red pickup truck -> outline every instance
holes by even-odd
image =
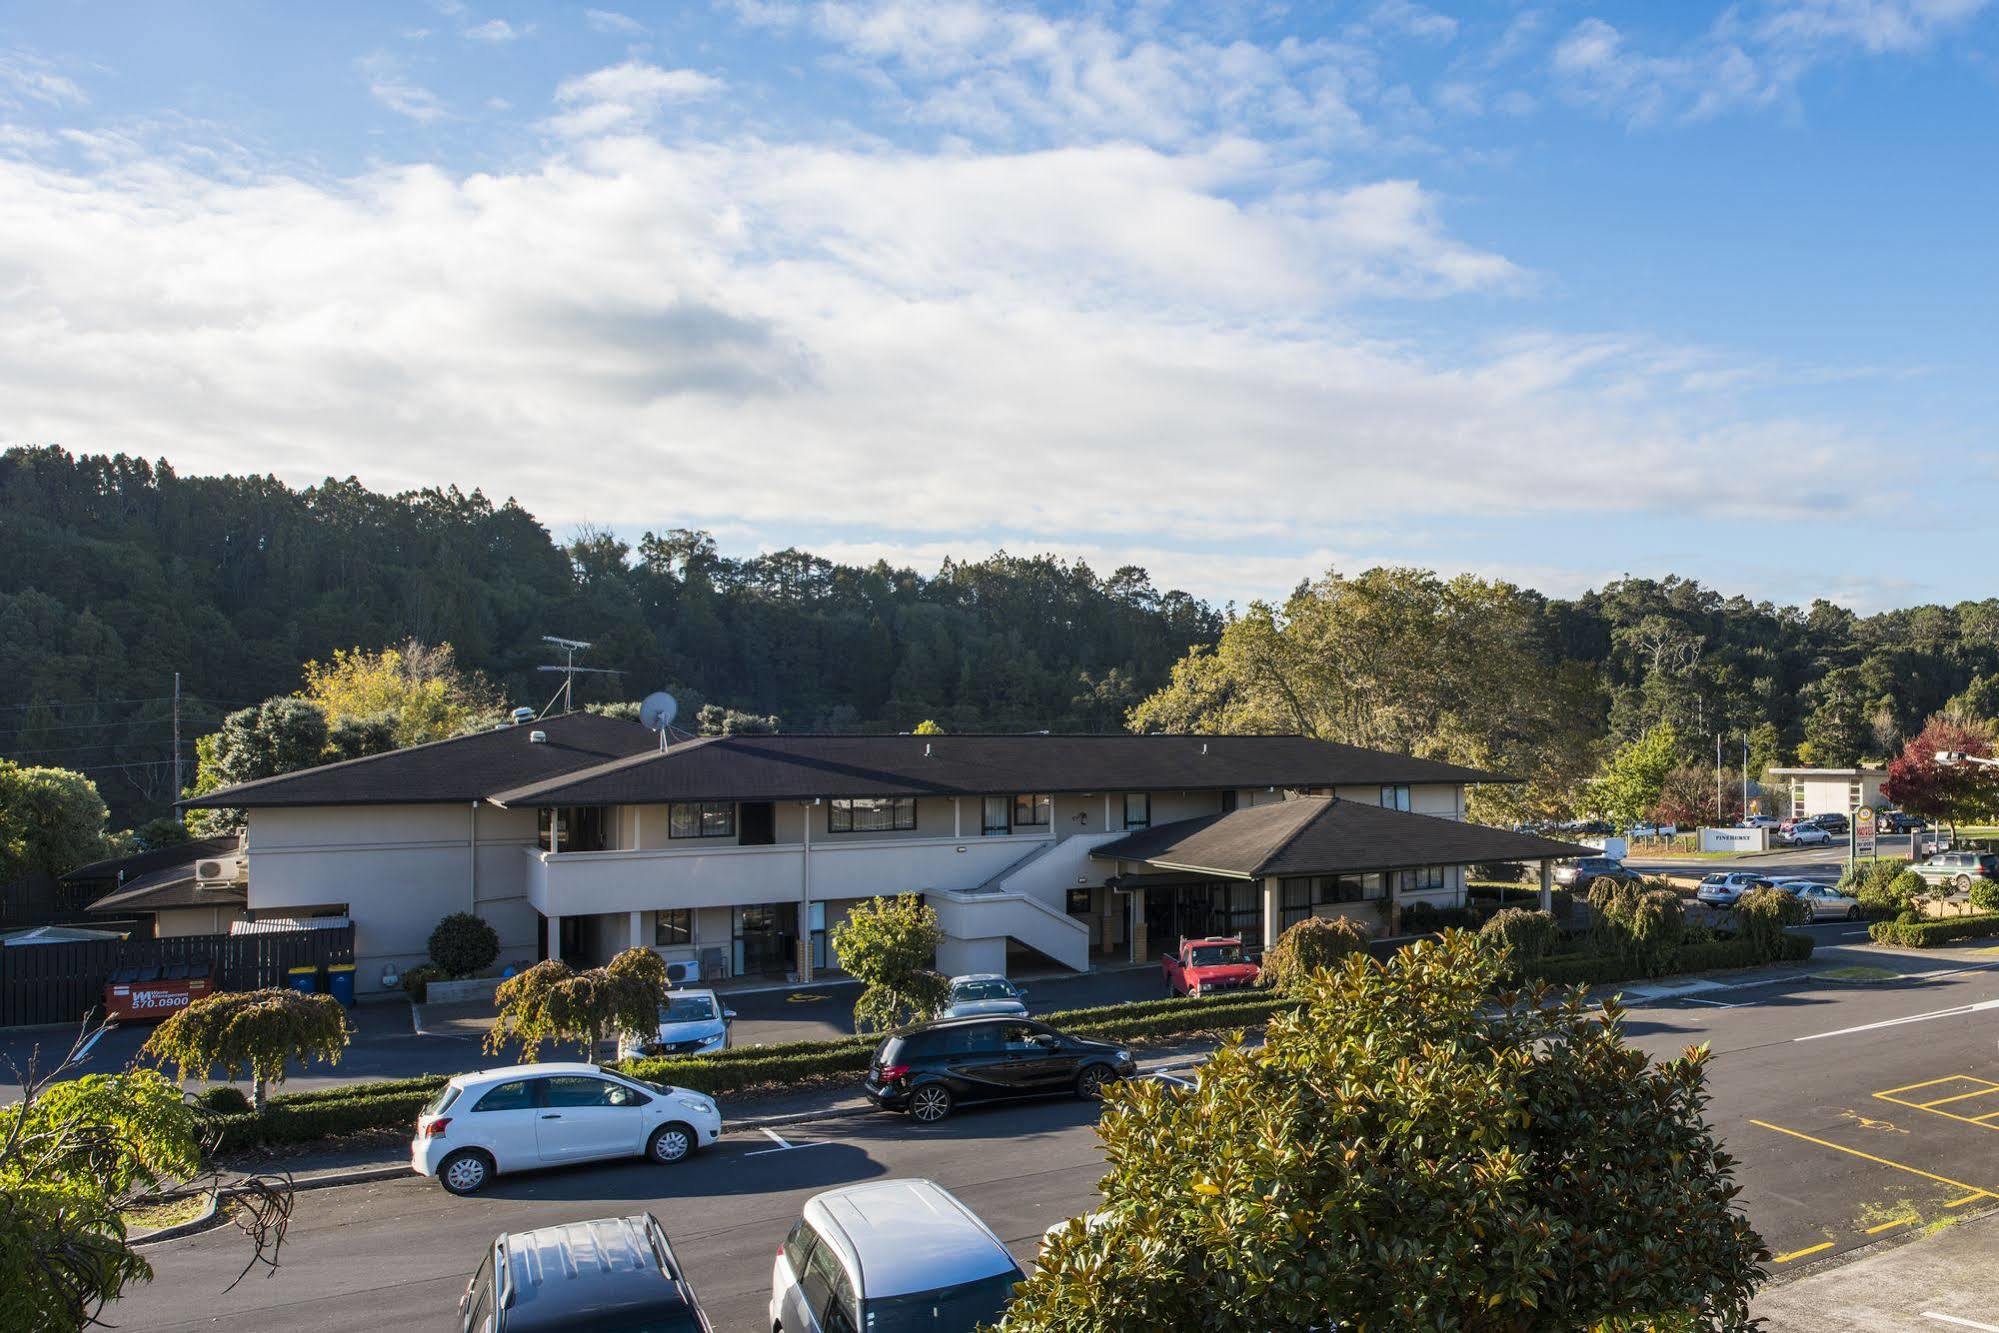
[[[1208,937],[1195,939],[1182,938],[1176,951],[1164,957],[1162,965],[1169,994],[1197,996],[1254,986],[1261,972],[1257,964],[1246,959],[1240,937]]]

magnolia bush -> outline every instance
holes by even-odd
[[[651,949],[629,948],[602,967],[578,972],[556,959],[545,960],[507,980],[496,989],[499,1018],[485,1036],[485,1050],[497,1053],[510,1044],[518,1045],[522,1062],[534,1063],[542,1045],[581,1044],[587,1059],[598,1043],[621,1033],[648,1034],[657,1030],[659,1008],[667,982],[665,963]]]
[[[1386,964],[1358,954],[1302,983],[1300,1010],[1272,1019],[1264,1046],[1229,1045],[1214,1055],[1190,1090],[1146,1079],[1116,1085],[1098,1128],[1108,1166],[1095,1221],[1059,1230],[1013,1298],[1000,1327],[1013,1333],[1182,1328],[1268,1333],[1341,1328],[1482,1330],[1745,1329],[1767,1251],[1735,1205],[1734,1165],[1706,1119],[1705,1048],[1656,1064],[1624,1042],[1616,1006],[1591,1007],[1580,992],[1493,993],[1503,968],[1496,949],[1457,931],[1401,950]]]
[[[865,1033],[888,1030],[933,1016],[947,1002],[949,981],[932,968],[932,960],[943,937],[935,911],[912,895],[872,898],[856,905],[830,933],[830,941],[843,969],[865,985],[854,1009],[857,1032]]]
[[[218,1066],[232,1083],[247,1074],[253,1079],[253,1105],[263,1108],[268,1084],[284,1082],[289,1062],[338,1064],[350,1035],[343,1006],[330,995],[311,995],[288,989],[269,989],[245,992],[222,992],[210,995],[167,1017],[148,1038],[141,1052],[176,1068],[176,1078],[205,1077]]]
[[[1327,918],[1308,917],[1287,928],[1262,960],[1259,983],[1291,993],[1303,985],[1314,972],[1335,966],[1348,955],[1365,950],[1371,936],[1363,924],[1342,916]]]

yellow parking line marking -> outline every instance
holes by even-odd
[[[1971,1198],[1999,1198],[1998,1193],[1867,1153],[1763,1121],[1752,1119],[1754,1125],[1902,1171],[1971,1192]]]
[[[1971,1092],[1955,1094],[1951,1096],[1917,1104],[1923,1109],[1931,1109],[1952,1102],[1992,1095],[1999,1092],[1999,1084],[1991,1084]]]
[[[1970,1195],[1944,1203],[1945,1208],[1955,1208],[1976,1202],[1981,1198],[1988,1197],[1980,1193]]]
[[[1955,1074],[1949,1076],[1889,1089],[1882,1092],[1876,1092],[1875,1096],[1889,1099],[1890,1094],[1907,1092],[1937,1085],[1966,1079],[1971,1076]]]
[[[1928,1113],[1983,1128],[1999,1130],[1999,1125],[1986,1123],[1984,1116],[1974,1118],[1946,1110],[1939,1109],[1934,1105],[1909,1102],[1894,1098],[1880,1098],[1894,1104],[1916,1109],[1924,1110]]]
[[[1819,1244],[1785,1254],[1774,1256],[1773,1262],[1781,1264],[1790,1262],[1831,1248],[1834,1242],[1828,1241]]]
[[[1864,1234],[1873,1235],[1898,1227],[1909,1225],[1913,1219],[1905,1218],[1899,1218],[1864,1230]]]
[[[1982,1123],[1999,1116],[1999,1111],[1994,1111],[1981,1114],[1972,1118],[1975,1122]]]

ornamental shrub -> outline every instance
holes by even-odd
[[[1349,954],[1365,950],[1371,935],[1364,924],[1343,916],[1328,918],[1308,917],[1287,928],[1263,958],[1259,984],[1289,992],[1301,986],[1314,972],[1335,966]]]
[[[231,1084],[217,1084],[207,1089],[195,1098],[196,1104],[208,1111],[218,1114],[236,1114],[247,1113],[253,1109],[249,1098],[238,1088]]]
[[[494,927],[482,918],[468,911],[448,914],[440,920],[429,937],[428,954],[433,963],[452,978],[471,977],[492,966],[499,954],[500,942]]]
[[[1600,878],[1591,885],[1589,900],[1595,914],[1590,937],[1597,952],[1620,956],[1636,963],[1646,975],[1660,975],[1670,964],[1670,958],[1684,936],[1685,912],[1679,893],[1657,880],[1636,884]]]
[[[542,1043],[581,1045],[587,1059],[597,1043],[620,1033],[649,1033],[657,1028],[660,1000],[666,988],[666,964],[650,949],[634,948],[621,952],[604,967],[578,972],[556,959],[545,960],[501,983],[494,995],[500,1010],[498,1020],[486,1035],[484,1046],[488,1052],[500,1052],[510,1041],[519,1045],[522,1062],[534,1063]]]
[[[1480,938],[1499,950],[1510,971],[1517,973],[1522,965],[1550,955],[1560,941],[1560,932],[1552,914],[1529,909],[1507,908],[1498,912],[1482,926],[1479,932]]]
[[[830,934],[830,942],[843,969],[865,985],[853,1009],[858,1033],[884,1031],[928,1018],[944,1006],[949,990],[949,980],[932,969],[931,962],[943,937],[935,911],[913,895],[873,898],[855,906]]]
[[[1970,904],[1981,912],[1992,912],[1999,911],[1999,884],[1986,880],[1974,881],[1969,891],[1968,897]]]
[[[449,980],[449,975],[445,969],[429,962],[412,967],[401,974],[401,987],[414,1003],[423,1003],[427,997],[427,985],[434,981]]]
[[[232,1082],[247,1073],[253,1078],[253,1105],[264,1106],[267,1084],[283,1082],[289,1062],[338,1064],[350,1035],[343,1006],[330,995],[311,995],[288,989],[214,993],[168,1016],[147,1039],[141,1053],[176,1067],[176,1078],[204,1077],[218,1065]]]
[[[1758,887],[1743,893],[1734,905],[1733,918],[1738,937],[1746,942],[1760,961],[1773,961],[1781,956],[1786,926],[1807,923],[1810,919],[1810,910],[1801,899],[1776,888]]]

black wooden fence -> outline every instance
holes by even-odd
[[[288,968],[310,965],[321,967],[353,961],[353,925],[339,927],[236,935],[198,935],[145,940],[81,941],[0,947],[0,1027],[77,1021],[103,1005],[105,985],[113,975],[131,973],[130,980],[156,980],[166,968],[210,973],[217,990],[248,990],[285,985]]]

